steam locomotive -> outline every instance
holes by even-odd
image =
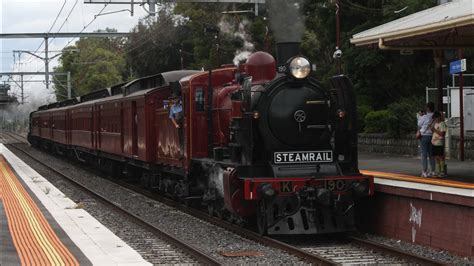
[[[240,223],[255,221],[261,234],[314,234],[340,232],[354,229],[354,205],[360,198],[372,195],[374,191],[373,177],[358,173],[355,96],[349,79],[342,75],[330,78],[331,89],[327,89],[311,76],[312,66],[308,59],[299,55],[297,43],[279,43],[277,51],[278,63],[270,53],[254,52],[244,64],[205,71],[177,70],[142,78],[68,100],[43,106],[30,114],[30,129],[28,140],[33,146],[45,148],[57,154],[73,156],[79,160],[106,170],[113,175],[139,179],[142,185],[182,201],[201,204],[211,214]],[[184,119],[180,129],[172,123],[169,113],[171,95],[177,95],[182,100]]]

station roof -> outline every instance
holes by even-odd
[[[440,49],[470,47],[474,46],[474,0],[455,0],[455,1],[436,6],[387,23],[365,31],[355,34],[350,42],[358,46],[377,46],[381,49],[412,49],[416,50],[421,49]]]

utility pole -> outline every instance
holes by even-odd
[[[342,73],[341,68],[341,60],[342,52],[339,52],[341,47],[340,42],[340,0],[336,0],[336,47],[335,51],[334,56],[337,62],[338,74],[340,74]]]
[[[21,92],[21,104],[24,104],[24,82],[23,75],[20,75]]]
[[[48,49],[48,37],[46,37],[44,38],[45,46],[45,56],[44,60],[45,64],[45,77],[46,89],[49,90],[49,66]],[[60,55],[59,53],[58,55]]]
[[[71,87],[71,73],[69,70],[67,73],[67,95],[68,99],[71,99],[72,94]]]
[[[49,90],[49,78],[50,74],[49,69],[49,62],[53,59],[61,55],[61,53],[59,53],[53,56],[54,57],[49,57],[49,50],[48,41],[48,37],[46,37],[44,38],[45,46],[45,56],[43,57],[40,56],[33,53],[33,52],[21,50],[14,50],[13,52],[19,53],[21,56],[21,53],[26,53],[31,55],[43,61],[44,61],[45,67],[45,81],[46,89]]]
[[[19,75],[20,77],[20,84],[18,84],[15,80],[11,79],[9,79],[15,83],[15,84],[21,88],[21,100],[23,105],[24,103],[24,76],[40,75],[44,75],[47,73],[45,72],[0,72],[0,78],[2,75],[6,76],[10,76]],[[70,72],[64,73],[53,72],[52,75],[57,76],[67,76],[67,83],[68,99],[70,99],[72,94],[71,91],[72,91],[71,84],[71,74]]]
[[[0,39],[5,39],[28,38],[43,38],[45,45],[45,57],[38,56],[32,52],[28,51],[13,51],[16,52],[23,53],[27,53],[31,55],[44,61],[45,65],[45,71],[44,73],[45,77],[46,89],[49,89],[49,74],[50,76],[49,67],[49,62],[53,59],[62,53],[57,54],[52,57],[49,56],[49,49],[48,44],[49,38],[79,38],[83,37],[98,38],[124,37],[126,37],[131,34],[127,32],[95,32],[89,33],[77,32],[75,33],[0,33]]]
[[[464,86],[464,79],[462,70],[459,74],[459,93],[460,113],[460,144],[459,142],[460,148],[460,160],[464,162],[465,157],[464,142],[464,94],[463,88]],[[463,54],[463,50],[462,48],[458,50],[458,56],[459,60],[462,60],[464,56]]]

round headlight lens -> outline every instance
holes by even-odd
[[[289,66],[291,75],[297,79],[301,79],[306,78],[309,74],[311,70],[310,62],[305,58],[303,57],[294,57],[296,58],[292,59]]]

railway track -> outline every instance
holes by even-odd
[[[326,245],[298,245],[288,244],[270,237],[260,235],[252,231],[233,224],[229,222],[210,216],[206,213],[151,192],[135,185],[119,180],[106,178],[111,182],[122,186],[128,189],[181,211],[202,220],[230,231],[242,237],[270,247],[276,248],[286,252],[314,265],[336,265],[340,264],[349,265],[372,264],[409,264],[432,265],[443,265],[444,263],[431,259],[415,255],[415,254],[380,244],[372,241],[366,240],[353,236],[348,237],[349,242]],[[32,155],[13,144],[11,146],[19,150],[36,161],[60,175],[63,175],[37,159]],[[25,143],[24,138],[15,135],[15,133],[8,133],[8,136],[16,141]],[[134,216],[132,219],[138,219],[140,223],[144,223],[148,226],[154,227]],[[209,264],[220,263],[215,261],[212,263],[204,263]],[[114,206],[120,208],[113,203],[109,203]],[[71,182],[76,183],[73,179]]]
[[[24,150],[12,143],[9,145],[22,152],[36,162],[75,186],[89,195],[94,199],[110,208],[115,212],[125,217],[145,230],[163,241],[154,241],[154,239],[137,239],[138,246],[142,245],[146,249],[141,253],[146,252],[146,250],[152,250],[157,261],[151,261],[152,263],[167,264],[194,264],[199,263],[207,265],[221,265],[220,262],[209,255],[202,252],[199,248],[191,246],[178,238],[163,231],[130,212],[124,209],[120,206],[79,183],[72,178],[51,167]],[[8,137],[17,141],[24,142],[11,133],[7,133]],[[2,137],[3,140],[8,141],[5,137]]]
[[[300,248],[311,253],[316,254],[337,264],[344,265],[370,265],[372,264],[383,265],[387,264],[392,265],[405,265],[409,264],[428,265],[445,265],[442,262],[418,256],[414,254],[377,243],[372,241],[349,235],[342,240],[331,244],[323,243],[325,244],[311,245],[301,245],[295,244]]]

